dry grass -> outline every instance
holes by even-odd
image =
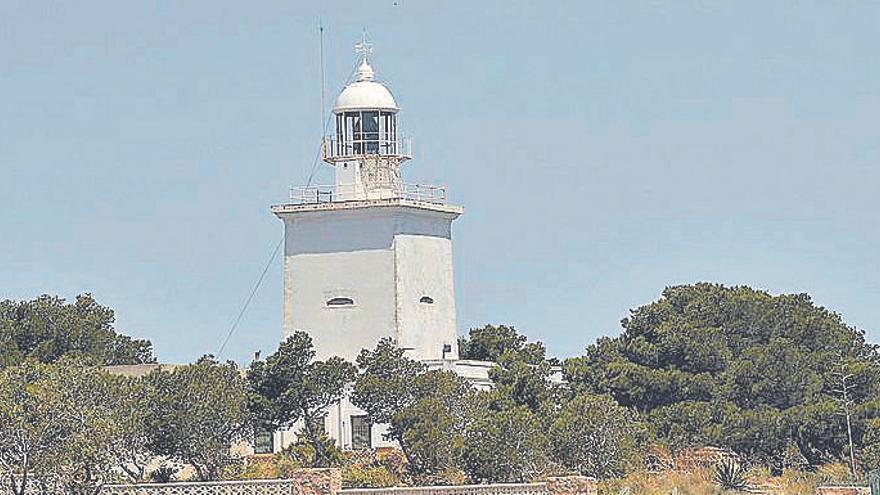
[[[712,474],[709,470],[704,469],[688,473],[675,471],[665,471],[657,474],[639,473],[633,473],[622,479],[606,480],[599,484],[599,495],[667,495],[671,494],[686,495],[715,495],[723,493],[715,484],[711,482]]]
[[[713,481],[714,471],[708,468],[702,468],[687,472],[668,470],[653,474],[642,472],[631,474],[623,478],[602,481],[599,486],[599,495],[725,495],[734,493],[721,490]],[[749,470],[748,479],[754,493],[760,493],[784,495],[814,495],[818,485],[845,484],[849,483],[849,472],[845,464],[828,464],[812,472],[796,470],[787,470],[780,476],[771,476],[768,469],[760,468]]]

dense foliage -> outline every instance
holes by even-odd
[[[278,350],[264,361],[254,361],[247,374],[250,387],[250,407],[260,428],[270,431],[292,427],[298,422],[302,422],[301,436],[309,445],[313,452],[311,465],[315,467],[325,467],[330,465],[336,455],[334,443],[328,439],[322,426],[328,408],[343,398],[347,386],[354,382],[357,369],[350,363],[336,356],[323,361],[314,360],[315,354],[311,338],[304,332],[298,331],[281,343]]]
[[[549,476],[576,473],[603,479],[624,478],[635,487],[649,447],[679,455],[703,446],[721,447],[743,464],[721,466],[714,476],[717,486],[742,486],[745,470],[763,466],[776,474],[833,463],[864,472],[880,466],[880,352],[860,331],[846,325],[838,315],[814,304],[807,295],[772,295],[745,287],[699,284],[667,288],[657,301],[631,311],[618,338],[602,338],[560,368],[541,342],[530,342],[509,325],[477,327],[459,341],[461,358],[490,362],[491,387],[476,388],[446,368],[409,359],[391,338],[361,352],[355,364],[336,357],[317,361],[310,336],[297,331],[264,360],[253,362],[246,375],[233,363],[220,363],[207,355],[191,365],[162,369],[136,379],[108,374],[100,365],[152,361],[150,345],[115,333],[112,312],[85,295],[72,304],[46,296],[30,302],[0,302],[0,480],[17,495],[37,480],[53,493],[94,494],[109,480],[169,480],[182,465],[191,466],[198,478],[282,476],[301,466],[344,465],[346,483],[355,486],[527,481]],[[365,462],[347,460],[320,426],[326,411],[346,395],[400,446],[400,452]],[[230,469],[241,457],[237,446],[252,438],[254,428],[267,430],[297,428],[299,439],[268,463]],[[148,470],[157,455],[165,461],[158,469]]]
[[[608,478],[623,475],[628,472],[639,469],[642,459],[641,447],[646,439],[645,425],[641,423],[636,413],[617,404],[610,396],[576,395],[564,404],[551,421],[548,433],[552,458],[560,465],[574,472],[586,473],[599,478]]]
[[[210,356],[204,356],[192,365],[180,367],[171,372],[154,372],[145,378],[152,400],[147,426],[151,434],[148,446],[151,452],[193,467],[199,480],[206,481],[218,479],[225,467],[233,464],[238,456],[230,449],[234,444],[251,439],[251,417],[247,406],[248,392],[247,384],[238,367],[233,362],[219,363]]]
[[[503,325],[496,326],[492,325],[487,325],[483,327],[471,329],[467,337],[460,337],[458,342],[460,359],[498,362],[505,353],[514,353],[521,356],[523,360],[531,364],[538,364],[545,360],[546,350],[541,342],[528,342],[526,336],[518,333],[514,327]]]
[[[722,446],[777,469],[802,463],[814,465],[845,458],[849,438],[841,405],[844,384],[853,410],[854,442],[860,446],[868,425],[866,421],[878,410],[874,401],[880,387],[876,346],[866,343],[863,332],[845,325],[839,315],[814,305],[806,294],[774,296],[745,287],[701,284],[668,288],[660,300],[636,309],[623,322],[623,334],[615,338],[603,338],[588,348],[585,356],[566,361],[565,374],[574,390],[608,395],[647,418],[658,440],[676,448],[698,445]]]
[[[463,459],[463,468],[473,480],[483,482],[524,482],[534,480],[548,468],[549,443],[540,417],[524,406],[512,406],[501,410],[487,409],[478,414],[469,425],[465,433],[466,441]]]
[[[31,359],[46,363],[56,362],[64,358],[100,365],[137,364],[155,362],[150,341],[136,339],[117,333],[113,326],[115,320],[114,311],[99,304],[88,294],[77,296],[74,302],[68,303],[62,298],[44,295],[30,301],[0,300],[0,366],[16,364],[26,359]]]
[[[382,339],[374,350],[362,350],[357,360],[360,374],[354,388],[352,402],[367,412],[373,422],[389,424],[388,437],[398,442],[408,462],[408,466],[414,475],[426,477],[436,476],[457,466],[463,445],[462,431],[468,416],[468,404],[473,392],[469,384],[453,373],[446,371],[428,371],[424,365],[404,356],[404,350],[396,346],[391,339]]]
[[[102,447],[110,442],[117,431],[110,419],[115,413],[111,409],[113,401],[95,397],[94,392],[115,396],[110,377],[97,371],[68,366],[52,366],[29,361],[19,366],[9,367],[0,370],[0,394],[4,399],[0,404],[0,465],[4,470],[2,478],[15,495],[23,495],[34,479],[39,480],[44,491],[64,490],[73,494],[91,493],[94,486],[99,485],[109,476],[113,464],[110,452]]]
[[[103,485],[112,481],[141,482],[148,478],[147,466],[159,455],[169,464],[162,468],[174,472],[173,466],[187,464],[194,468],[199,479],[218,479],[224,468],[236,459],[232,446],[248,437],[250,421],[246,408],[246,385],[238,369],[233,364],[220,364],[206,357],[192,365],[179,367],[172,372],[156,371],[142,378],[131,378],[111,374],[100,368],[74,363],[46,364],[31,360],[0,369],[0,441],[0,480],[16,495],[21,495],[36,484],[45,492],[75,495],[97,494]]]
[[[545,475],[575,472],[596,476],[610,475],[636,464],[640,428],[635,414],[616,404],[610,397],[572,396],[558,380],[552,378],[554,371],[540,342],[529,343],[510,326],[489,326],[474,330],[460,342],[472,358],[492,359],[496,365],[489,373],[494,386],[489,390],[476,390],[451,372],[429,371],[423,365],[404,356],[404,352],[389,339],[381,341],[375,349],[363,351],[357,360],[361,372],[355,385],[354,403],[368,412],[375,422],[389,424],[388,437],[398,442],[407,458],[409,471],[416,476],[415,482],[449,482],[457,478],[480,482],[521,482]],[[602,411],[593,411],[592,407],[603,407]]]

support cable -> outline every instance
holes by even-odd
[[[269,259],[241,309],[231,326],[217,353],[217,358],[219,359],[238,326],[255,295],[262,284],[269,269],[277,256],[284,241],[283,235],[276,245]],[[314,157],[311,169],[306,183],[306,187],[310,186],[316,172],[323,144],[323,139],[327,132],[332,117],[332,113],[324,119],[320,143],[317,151]],[[321,109],[322,115],[325,111],[324,106],[325,102],[324,83],[323,29],[323,25],[319,23],[321,59]],[[345,81],[345,85],[350,82],[358,67],[358,62],[356,61]]]
[[[263,281],[268,271],[278,254],[284,239],[283,235],[276,245],[271,256],[262,271],[257,281],[253,287],[245,303],[241,309],[229,330],[223,342],[219,348],[217,355],[218,360],[222,355],[223,351],[234,333],[244,314],[248,308],[256,293]]]

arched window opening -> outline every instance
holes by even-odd
[[[433,298],[432,298],[429,296],[422,296],[420,300],[420,303],[429,304],[433,304],[434,302]]]
[[[329,299],[326,304],[327,306],[332,307],[345,306],[349,306],[354,305],[354,301],[350,298],[344,297],[334,297],[336,298]]]

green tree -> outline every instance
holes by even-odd
[[[493,383],[493,390],[477,394],[469,418],[466,423],[461,465],[469,476],[476,481],[520,481],[532,479],[548,467],[549,452],[546,432],[568,392],[565,386],[552,380],[554,360],[547,358],[545,346],[539,342],[530,343],[512,327],[488,325],[482,328],[472,329],[468,337],[460,339],[460,352],[463,358],[493,362],[497,365],[489,370],[489,377]]]
[[[548,361],[543,359],[543,349],[535,365],[531,363],[529,358],[518,352],[507,351],[498,358],[496,366],[489,370],[489,377],[495,385],[492,394],[494,408],[499,409],[512,406],[525,406],[535,412],[545,407],[555,407],[550,402],[557,403],[562,400],[564,389],[560,384],[556,384],[550,379],[553,371]]]
[[[329,407],[343,399],[347,385],[354,382],[357,371],[354,365],[338,357],[332,357],[325,361],[316,361],[311,338],[304,332],[297,332],[280,344],[278,350],[264,361],[254,362],[248,372],[248,378],[252,392],[250,404],[260,427],[271,429],[291,427],[299,421],[303,422],[302,434],[314,451],[313,467],[330,466],[333,448],[324,431],[316,425],[322,421]]]
[[[860,457],[861,465],[864,471],[869,472],[880,468],[880,417],[868,420],[865,425],[865,431],[863,439],[863,445]]]
[[[482,412],[470,422],[465,432],[464,445],[462,457],[462,467],[471,479],[480,482],[528,482],[536,478],[546,470],[548,465],[548,441],[544,426],[534,412],[523,406],[516,406],[499,411],[483,408]]]
[[[73,433],[72,411],[54,382],[53,370],[49,366],[29,361],[0,370],[0,395],[4,398],[0,403],[0,464],[3,468],[2,478],[14,495],[24,495],[32,484],[39,482],[46,483],[50,477],[52,465],[50,461],[62,447],[67,438]]]
[[[120,380],[97,368],[66,364],[49,365],[27,360],[16,366],[10,366],[0,370],[0,396],[5,397],[0,403],[0,465],[3,469],[3,478],[13,493],[19,495],[28,492],[28,486],[37,483],[41,490],[75,495],[96,494],[106,482],[115,480],[118,464],[112,444],[127,431],[121,425],[115,398],[127,395],[127,390]]]
[[[366,412],[374,423],[385,423],[389,425],[387,436],[398,443],[407,459],[409,472],[421,476],[430,476],[457,467],[463,445],[462,433],[469,416],[470,402],[473,392],[469,384],[453,373],[442,371],[428,371],[423,364],[405,357],[405,351],[397,347],[391,339],[382,339],[374,350],[363,350],[357,360],[360,371],[351,401]]]
[[[123,405],[130,392],[130,382],[123,377],[113,376],[98,367],[56,367],[55,385],[61,393],[69,410],[69,418],[72,422],[72,428],[61,449],[56,450],[51,460],[55,479],[70,495],[98,495],[105,484],[119,480],[119,469],[125,465],[125,459],[119,457],[117,446],[126,441],[126,435],[138,435],[143,432],[126,428]]]
[[[427,371],[427,367],[422,363],[406,357],[405,350],[398,347],[391,338],[382,338],[374,350],[366,349],[362,350],[357,359],[357,365],[360,373],[356,381],[351,399],[353,404],[367,412],[374,423],[390,423],[395,413],[414,402],[414,382],[416,377]]]
[[[30,301],[0,300],[0,366],[12,365],[27,359],[32,359],[46,363],[56,362],[65,357],[87,363],[98,365],[137,364],[154,362],[150,341],[136,339],[117,333],[113,326],[115,318],[112,310],[99,304],[88,293],[77,297],[74,302],[68,303],[62,298],[44,295]]]
[[[459,342],[460,355],[462,359],[468,359],[493,362],[497,365],[489,370],[489,377],[494,384],[491,405],[495,410],[513,406],[526,406],[536,412],[545,407],[556,407],[549,403],[563,400],[564,388],[551,380],[557,360],[547,358],[545,346],[540,342],[527,342],[526,336],[519,334],[513,327],[502,325],[498,326],[486,325],[485,327],[471,329],[468,337],[460,337]]]
[[[148,420],[150,432],[150,451],[193,466],[199,480],[206,481],[219,479],[224,468],[236,463],[240,457],[233,452],[233,446],[250,438],[252,431],[252,419],[248,407],[248,386],[238,367],[232,362],[220,363],[206,355],[193,364],[177,368],[171,372],[156,371],[145,377],[149,388],[153,411]]]
[[[566,403],[552,421],[548,434],[550,441],[552,456],[557,463],[582,475],[604,478],[620,476],[639,465],[641,460],[640,446],[644,438],[644,428],[640,423],[636,413],[619,405],[609,396],[579,395]]]
[[[114,385],[102,398],[110,409],[115,433],[106,448],[113,459],[113,465],[132,483],[144,482],[147,478],[147,468],[155,456],[149,449],[152,439],[151,425],[154,413],[155,415],[153,398],[146,378],[137,378],[114,375],[110,377]]]
[[[845,324],[839,315],[815,305],[806,294],[775,296],[746,287],[728,287],[706,283],[667,288],[659,301],[635,309],[622,323],[624,331],[618,338],[600,338],[583,356],[565,361],[565,376],[575,391],[610,395],[622,405],[632,408],[651,418],[658,439],[677,447],[709,443],[728,448],[777,468],[785,468],[792,446],[812,465],[841,459],[848,446],[846,422],[835,399],[839,380],[834,375],[841,360],[859,363],[849,381],[853,386],[847,397],[855,411],[878,392],[877,348],[865,342],[864,333]],[[853,441],[858,447],[865,418],[853,416]]]
[[[412,399],[410,403],[393,414],[389,426],[389,436],[398,441],[404,451],[409,463],[408,468],[413,474],[430,477],[458,468],[464,444],[463,431],[472,416],[474,390],[468,383],[453,373],[444,371],[429,371],[417,376],[413,383]]]
[[[471,329],[468,337],[459,337],[459,353],[460,359],[498,362],[505,353],[515,353],[521,355],[522,360],[530,364],[538,364],[546,358],[544,345],[540,342],[529,343],[524,335],[518,333],[514,327],[502,325],[497,326],[487,325],[483,327]]]

